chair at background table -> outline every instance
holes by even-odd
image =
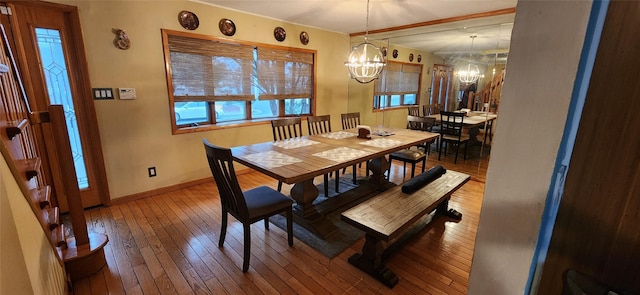
[[[344,130],[356,128],[360,123],[360,113],[358,112],[353,112],[351,113],[345,113],[341,114],[342,128]],[[353,183],[357,185],[356,167],[357,166],[353,165]],[[367,178],[369,176],[369,172],[367,168],[366,174]],[[344,174],[346,170],[346,168],[344,168],[342,173]],[[361,163],[359,163],[357,167],[361,167]]]
[[[307,119],[309,134],[310,135],[322,134],[331,132],[330,115],[323,115],[321,116],[311,116],[307,117]],[[324,174],[324,192],[326,197],[328,197],[328,180],[331,174]],[[336,175],[335,188],[336,193],[339,192],[339,170],[336,170],[335,173]]]
[[[426,116],[434,115],[439,114],[442,108],[437,104],[426,104],[428,105],[423,105],[423,115]]]
[[[408,107],[408,115],[415,116],[420,116],[420,108],[417,106],[413,107]]]
[[[292,210],[293,200],[282,194],[266,186],[262,186],[243,192],[239,185],[233,165],[233,157],[230,149],[223,148],[212,145],[205,138],[203,141],[209,165],[217,186],[221,201],[222,215],[222,219],[219,243],[219,247],[223,246],[226,234],[228,219],[228,214],[230,214],[243,224],[244,238],[244,245],[243,264],[242,271],[247,272],[249,267],[251,240],[250,225],[260,220],[264,220],[265,229],[269,230],[269,217],[282,212],[286,212],[288,242],[289,246],[293,246],[292,217]]]
[[[283,140],[303,136],[302,131],[301,118],[297,117],[298,118],[289,118],[272,120],[271,122],[274,141]],[[281,192],[282,185],[282,181],[279,180],[277,190]]]
[[[411,163],[411,178],[413,178],[415,174],[415,164],[422,161],[422,172],[426,171],[425,170],[427,154],[429,153],[431,144],[436,140],[434,140],[420,144],[414,149],[413,147],[394,152],[389,155],[389,175],[390,177],[391,165],[393,160],[403,161],[403,180],[406,176],[406,167],[407,163]],[[435,118],[407,115],[407,129],[429,132],[431,132],[432,128],[435,123]],[[421,152],[420,148],[425,149]]]
[[[438,160],[440,160],[443,142],[445,145],[445,157],[448,145],[449,144],[456,146],[456,151],[454,164],[457,164],[458,153],[461,144],[464,144],[465,148],[464,153],[464,160],[466,160],[468,142],[469,140],[469,135],[463,134],[463,121],[466,113],[458,112],[446,112],[442,111],[440,114],[441,119],[440,132],[441,136],[438,148]]]

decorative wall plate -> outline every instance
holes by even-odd
[[[280,27],[276,27],[274,30],[274,36],[277,41],[281,42],[285,40],[286,36],[286,32],[284,28]]]
[[[419,62],[421,62],[422,58],[421,55],[418,55],[417,60]]]
[[[309,36],[307,32],[305,31],[304,31],[300,33],[300,41],[303,45],[307,45],[309,41]]]
[[[387,49],[388,51],[387,47],[382,47],[381,50],[383,56],[386,57],[387,55]]]
[[[199,26],[199,20],[197,16],[192,12],[188,11],[181,11],[178,15],[178,20],[182,27],[189,30],[194,30],[198,28]]]
[[[397,58],[398,56],[398,51],[399,50],[395,49],[393,51],[393,58]]]
[[[236,31],[236,27],[233,21],[229,19],[223,18],[219,21],[219,29],[224,35],[228,36],[232,36],[234,35]]]
[[[413,53],[410,53],[409,56],[409,61],[412,62],[414,58],[414,57]]]

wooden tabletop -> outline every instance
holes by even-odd
[[[402,129],[394,129],[387,128],[383,130],[395,133],[389,136],[380,136],[372,135],[370,140],[357,138],[357,130],[353,129],[318,135],[309,135],[286,140],[267,142],[232,148],[232,153],[236,161],[286,183],[291,184],[325,174],[335,170],[368,160],[381,157],[391,152],[429,141],[439,135],[434,133]]]

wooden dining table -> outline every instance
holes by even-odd
[[[284,140],[259,143],[231,148],[234,160],[240,163],[285,183],[294,185],[290,191],[290,196],[295,200],[294,211],[294,221],[321,237],[326,236],[337,230],[336,226],[318,211],[314,201],[319,197],[319,190],[313,182],[314,178],[361,162],[368,161],[368,168],[371,172],[368,182],[382,186],[388,183],[384,173],[390,165],[385,156],[392,152],[433,140],[439,134],[405,129],[395,129],[385,128],[373,132],[370,139],[358,138],[358,129],[352,129],[316,135],[310,135]],[[384,136],[374,135],[381,132],[388,133]]]
[[[492,124],[493,121],[497,119],[497,114],[482,112],[475,111],[470,113],[469,111],[468,116],[464,117],[463,122],[463,132],[469,134],[472,144],[479,143],[481,142],[477,140],[478,129],[486,125]],[[436,123],[438,123],[442,120],[440,114],[434,114],[426,117],[434,118],[436,119]]]

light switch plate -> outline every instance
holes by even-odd
[[[113,89],[111,88],[92,88],[93,96],[93,98],[97,100],[114,99]]]
[[[122,99],[136,99],[136,92],[135,88],[119,88],[119,98]]]

